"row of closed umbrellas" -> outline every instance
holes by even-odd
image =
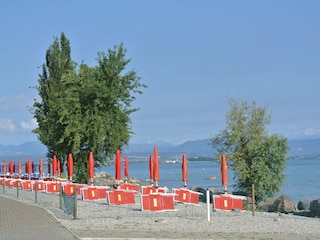
[[[44,177],[44,165],[42,157],[40,157],[39,164],[35,164],[29,157],[25,163],[25,170],[23,173],[22,163],[21,159],[20,161],[19,159],[17,164],[12,160],[10,160],[7,166],[6,161],[3,161],[0,168],[0,173],[3,175],[8,175],[8,174],[12,176],[16,175],[21,176],[25,174],[30,178],[33,174],[38,173],[40,177]],[[55,154],[52,159],[52,161],[48,161],[48,175],[54,177],[58,175],[60,175],[61,170],[60,166],[60,162],[57,158]],[[67,167],[68,169],[68,175],[69,179],[72,179],[73,173],[73,161],[72,154],[69,154],[68,157]],[[36,169],[37,167],[38,165],[38,169]],[[52,171],[51,173],[51,169],[52,167]],[[93,170],[93,165],[92,168]]]
[[[156,186],[158,186],[158,181],[160,181],[159,165],[158,148],[154,146],[154,151],[153,155],[150,155],[149,162],[149,166],[150,178],[152,182]],[[221,161],[221,168],[222,186],[224,186],[224,191],[227,192],[228,180],[228,170],[226,156],[222,154]],[[187,186],[188,176],[188,163],[186,154],[184,154],[182,158],[182,180],[184,183],[184,188],[188,187]],[[120,166],[120,163],[118,163],[118,166]],[[119,170],[115,170],[120,172],[120,168]]]
[[[154,147],[153,155],[150,155],[149,160],[149,165],[150,179],[152,183],[157,187],[160,180],[159,162],[158,147]],[[60,161],[56,157],[56,155],[54,155],[51,162],[48,160],[48,176],[55,177],[60,174]],[[227,192],[228,178],[228,170],[227,163],[225,155],[222,155],[221,162],[221,168],[222,186],[224,186],[224,191]],[[19,177],[23,175],[22,169],[22,165],[21,160],[18,160],[17,168],[15,163],[10,159],[8,166],[8,174],[13,175],[17,173]],[[120,149],[116,150],[115,165],[115,179],[119,181],[121,178],[121,154]],[[188,162],[185,153],[182,158],[182,179],[185,188],[187,187],[188,175]],[[88,176],[92,184],[94,175],[94,157],[91,151],[88,156],[88,162],[87,166],[88,170]],[[36,172],[35,168],[35,164],[28,158],[25,164],[25,173],[29,179],[32,175],[32,174]],[[73,170],[74,166],[72,154],[68,154],[67,165],[68,177],[71,181],[73,177]],[[124,176],[127,178],[129,175],[129,163],[128,158],[126,155],[124,158]],[[39,165],[39,173],[40,177],[44,177],[43,164],[43,160],[44,159],[40,158]],[[6,162],[4,161],[0,170],[3,176],[7,174],[7,170]],[[51,164],[52,166],[52,176],[51,173]]]

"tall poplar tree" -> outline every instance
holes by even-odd
[[[49,156],[56,154],[64,166],[69,153],[73,153],[75,171],[78,181],[83,182],[87,181],[87,156],[90,151],[94,152],[96,168],[112,162],[116,149],[121,149],[128,144],[132,133],[130,114],[138,109],[131,106],[137,94],[142,94],[141,88],[146,88],[144,84],[140,83],[140,78],[134,70],[125,71],[131,60],[126,58],[126,50],[121,44],[105,52],[98,53],[97,65],[91,67],[82,62],[77,69],[75,64],[70,58],[70,44],[62,32],[60,42],[56,38],[46,53],[46,64],[43,64],[43,70],[36,87],[41,98],[40,102],[35,101],[32,111],[38,122],[38,126],[34,131],[38,136],[39,140],[48,147]]]
[[[230,106],[230,110],[226,115],[226,125],[225,129],[211,139],[213,147],[217,149],[217,159],[220,159],[221,154],[226,154],[230,168],[235,172],[234,177],[236,181],[236,190],[247,196],[251,196],[251,188],[253,183],[255,186],[255,195],[258,202],[274,195],[281,190],[281,186],[285,178],[284,171],[286,167],[288,150],[289,150],[287,138],[277,134],[268,135],[266,126],[271,123],[271,115],[267,114],[266,108],[259,106],[254,102],[250,103],[246,101],[238,101],[232,98],[229,102]]]
[[[68,74],[75,71],[75,63],[72,62],[70,44],[64,33],[61,33],[60,40],[58,38],[54,38],[54,43],[46,50],[46,61],[42,66],[42,74],[39,74],[38,86],[34,87],[38,90],[38,92],[42,102],[35,101],[32,109],[31,110],[38,123],[38,127],[33,132],[37,134],[39,139],[48,149],[48,157],[51,158],[53,154],[57,155],[63,165],[66,159],[65,153],[65,149],[61,149],[61,144],[59,147],[59,137],[63,134],[65,130],[61,123],[61,112],[63,104],[63,98],[61,98],[65,89],[62,79],[64,77]]]

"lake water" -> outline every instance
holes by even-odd
[[[300,200],[306,198],[313,200],[320,198],[320,183],[319,179],[320,169],[320,159],[314,159],[295,160],[291,159],[288,162],[287,168],[285,172],[286,178],[281,191],[277,196],[282,195],[286,195],[296,203]],[[187,183],[188,187],[195,186],[205,188],[210,187],[214,187],[222,191],[220,165],[212,161],[204,162],[192,162],[188,161],[188,181]],[[162,187],[167,186],[170,190],[173,188],[179,188],[183,186],[182,177],[181,163],[160,163],[160,180],[157,184]],[[150,178],[149,173],[149,163],[140,163],[130,164],[129,162],[129,176],[137,178],[142,182]],[[115,171],[114,165],[110,165],[102,168],[100,171],[104,171],[114,175]],[[228,189],[232,191],[234,183],[233,174],[230,170],[228,174],[229,181],[229,185]],[[214,180],[210,180],[208,179],[213,176],[217,178]],[[121,170],[123,174],[123,169],[121,169]]]
[[[276,195],[286,195],[298,204],[299,200],[306,198],[313,200],[320,198],[320,182],[319,178],[320,174],[320,159],[314,158],[299,159],[301,160],[292,159],[288,160],[287,170],[285,170],[286,178],[282,187],[282,191]],[[188,187],[194,186],[201,187],[205,189],[209,187],[215,187],[222,192],[220,166],[215,161],[204,161],[194,162],[188,161]],[[173,188],[178,188],[183,187],[181,163],[166,163],[160,162],[160,180],[157,184],[162,187],[167,186],[170,190]],[[130,163],[130,157],[129,159],[129,176],[134,177],[143,182],[150,178],[149,173],[149,163]],[[115,176],[115,169],[113,164],[99,169],[95,169],[96,172],[104,171]],[[229,170],[229,184],[228,189],[232,191],[234,183],[233,176],[233,172]],[[40,156],[32,156],[31,158],[38,166],[38,163]],[[45,176],[47,173],[47,160],[44,160],[44,168]],[[209,180],[209,178],[213,176],[217,178],[214,180]],[[123,165],[121,171],[123,175]],[[12,158],[16,163],[15,158]],[[7,168],[8,166],[8,159],[7,161]]]

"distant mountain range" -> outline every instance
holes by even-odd
[[[214,155],[215,151],[210,144],[210,141],[206,140],[197,140],[193,141],[188,141],[182,144],[178,145],[172,145],[167,143],[151,144],[130,144],[129,148],[124,150],[122,154],[123,155],[133,156],[138,157],[145,157],[153,154],[154,146],[158,146],[159,150],[159,154],[162,159],[172,159],[181,158],[183,154],[187,154],[188,157],[211,157]],[[38,141],[35,142],[27,142],[20,145],[0,145],[0,161],[9,158],[23,158],[35,156],[44,156],[45,158],[47,148]],[[307,139],[303,140],[289,140],[289,145],[290,149],[289,156],[307,156],[320,155],[320,139]]]
[[[320,154],[320,138],[316,138],[318,139],[314,139],[294,140],[289,140],[290,154],[288,155],[293,156],[301,156],[301,155],[305,156],[312,155],[316,155]]]
[[[40,155],[44,156],[47,150],[46,146],[45,146],[38,141],[34,141],[36,142],[26,142],[22,144],[18,145],[1,145],[0,143],[0,157],[11,156],[19,156],[36,155]]]
[[[209,140],[196,140],[194,141],[188,141],[182,144],[178,145],[173,145],[164,143],[154,144],[131,144],[128,149],[124,150],[124,154],[135,156],[148,156],[151,154],[153,154],[154,146],[158,146],[159,154],[162,158],[174,158],[179,157],[180,159],[183,154],[194,157],[200,156],[205,157],[209,157],[213,155],[215,151],[210,144]]]

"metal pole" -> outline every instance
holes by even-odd
[[[17,183],[17,198],[19,198],[19,192],[20,184],[20,180],[18,180]]]
[[[206,195],[207,209],[207,214],[208,222],[210,222],[210,192],[207,188]]]
[[[255,195],[254,184],[252,184],[252,216],[256,215],[255,214]]]
[[[77,194],[78,188],[79,187],[75,186],[74,199],[74,208],[73,219],[75,220],[77,217]]]
[[[187,189],[187,183],[188,182],[184,181],[184,188]]]
[[[59,188],[59,208],[62,209],[62,185],[60,181]]]
[[[5,178],[3,178],[3,193],[5,193],[5,186],[6,182]]]
[[[35,181],[35,203],[39,202],[38,201],[38,195],[37,197],[38,193],[38,183],[39,182]]]

